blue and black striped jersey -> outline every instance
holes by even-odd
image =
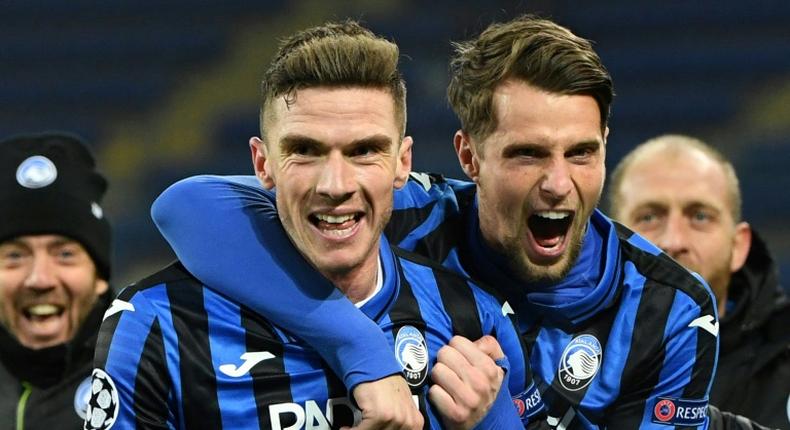
[[[521,330],[531,349],[532,365],[545,402],[549,408],[550,423],[564,429],[607,428],[707,428],[707,400],[715,369],[718,345],[718,320],[714,298],[704,281],[688,272],[643,238],[595,211],[589,223],[579,261],[565,280],[550,288],[588,287],[590,293],[579,299],[564,302],[552,300],[552,292],[518,282],[480,238],[474,184],[417,173],[395,197],[395,208],[387,233],[392,243],[418,253],[481,282],[495,285],[514,304],[521,320]]]
[[[200,283],[178,262],[122,291],[105,316],[97,345],[92,396],[85,427],[91,429],[114,428],[224,429],[327,429],[350,424],[361,417],[348,398],[346,389],[313,349],[287,331]],[[456,333],[474,339],[486,334],[494,335],[508,354],[508,389],[525,399],[539,397],[529,371],[528,356],[506,305],[462,276],[402,251],[393,251],[383,238],[380,249],[383,275],[382,289],[360,308],[383,331],[420,408],[426,418],[426,428],[442,428],[427,399],[431,371],[438,350]],[[523,411],[522,418],[541,411],[543,405],[538,402]],[[509,408],[505,413],[516,415],[516,409],[508,402],[494,406]]]
[[[554,427],[565,429],[592,428],[707,428],[706,406],[715,369],[718,344],[718,321],[714,298],[704,282],[681,267],[647,241],[595,211],[590,219],[578,260],[564,281],[544,286],[524,284],[508,271],[506,260],[484,244],[479,231],[474,184],[415,173],[404,188],[395,192],[395,209],[386,233],[392,243],[497,289],[519,314],[521,336],[531,346],[530,361]],[[228,262],[238,261],[241,256],[262,254],[269,244],[247,238],[256,234],[235,235],[211,219],[231,219],[255,232],[265,227],[253,221],[262,218],[247,209],[257,203],[273,208],[274,196],[257,186],[254,178],[195,177],[187,180],[173,192],[163,194],[162,210],[153,216],[179,257],[197,276],[211,278],[220,290],[266,316],[280,310],[272,303],[261,300],[239,279],[228,277],[230,264],[221,261],[219,270],[210,266],[217,262],[194,250],[204,246],[189,238],[221,235],[220,252]],[[312,345],[330,357],[335,352],[343,374],[349,374],[354,364],[355,353],[328,348],[318,342]],[[345,320],[321,326],[326,336],[342,336]],[[278,313],[278,323],[286,327],[301,323],[301,315]],[[266,274],[254,267],[245,267],[241,272],[251,282]],[[328,313],[337,302],[315,303],[299,299]],[[291,299],[298,294],[284,287],[277,290],[277,296]],[[357,338],[377,335],[359,330]],[[184,218],[192,219],[190,228],[184,228]],[[363,363],[370,369],[376,363]],[[234,240],[221,240],[228,235]]]

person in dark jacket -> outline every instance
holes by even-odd
[[[623,159],[613,173],[609,195],[614,217],[657,244],[672,257],[707,280],[717,298],[721,337],[717,375],[712,388],[710,402],[721,409],[748,417],[762,424],[790,430],[790,304],[779,283],[777,270],[764,242],[741,217],[741,199],[737,176],[731,163],[717,150],[694,138],[678,135],[665,135],[643,143]]]
[[[89,396],[94,346],[103,315],[111,300],[108,282],[110,271],[110,226],[100,205],[107,186],[105,179],[96,171],[93,156],[79,137],[65,133],[48,132],[15,136],[0,142],[0,429],[81,429]]]

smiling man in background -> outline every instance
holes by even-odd
[[[107,186],[105,179],[95,171],[94,159],[82,141],[73,135],[58,133],[13,136],[0,144],[0,427],[11,429],[51,429],[81,428],[87,402],[95,341],[102,315],[110,302],[108,283],[110,268],[110,226],[99,204]]]

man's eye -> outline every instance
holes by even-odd
[[[655,226],[659,221],[659,214],[652,212],[648,212],[642,213],[634,217],[635,224],[644,227],[648,227]]]
[[[587,147],[583,148],[580,148],[572,151],[568,154],[570,157],[577,158],[581,158],[588,157],[594,154],[595,151],[591,148]]]
[[[705,223],[711,221],[713,217],[708,213],[704,211],[695,211],[692,215],[692,220],[696,223]]]
[[[364,145],[353,149],[350,154],[353,157],[367,156],[374,155],[377,151],[375,147],[371,146]]]
[[[637,217],[637,222],[644,223],[648,223],[654,221],[656,217],[655,216],[654,214],[644,214]]]
[[[17,251],[9,251],[2,253],[1,258],[6,261],[17,261],[22,259],[23,258],[23,254],[21,252]]]
[[[307,145],[294,145],[291,149],[291,154],[297,155],[301,155],[306,156],[314,154],[314,150],[311,146]]]
[[[0,253],[0,265],[7,268],[16,267],[23,262],[26,254],[18,250],[7,250]]]
[[[505,153],[505,158],[536,158],[541,154],[536,149],[532,148],[513,148]]]
[[[62,262],[72,262],[78,258],[80,254],[80,251],[71,247],[64,247],[56,250],[54,254],[57,259]]]

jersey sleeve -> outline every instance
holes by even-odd
[[[110,428],[165,429],[177,427],[177,413],[173,413],[170,395],[171,386],[167,371],[162,333],[159,321],[153,311],[154,307],[142,296],[128,287],[113,302],[106,312],[101,326],[96,348],[91,390],[85,424],[85,430]]]
[[[502,384],[495,400],[487,414],[472,428],[475,430],[523,430],[526,426],[519,417],[512,401],[507,381],[503,380]]]
[[[637,428],[632,424],[639,422],[638,428],[662,430],[667,428],[708,429],[711,423],[707,411],[710,390],[715,372],[718,349],[719,322],[712,294],[702,280],[696,299],[679,290],[675,297],[664,332],[664,354],[655,354],[654,362],[642,364],[645,374],[650,374],[654,369],[657,373],[657,381],[651,386],[637,384],[630,385],[620,396],[621,400],[606,417],[611,429]]]
[[[162,193],[152,206],[152,218],[185,267],[200,281],[236,301],[244,304],[303,340],[317,350],[350,391],[358,384],[400,373],[400,369],[380,328],[360,311],[337,289],[311,266],[291,243],[278,218],[273,193],[262,188],[254,176],[225,177],[213,176],[197,176],[177,182]]]
[[[501,302],[493,296],[473,284],[475,294],[479,307],[480,318],[484,333],[494,336],[505,354],[508,364],[506,381],[511,400],[524,427],[545,419],[546,409],[539,390],[534,380],[531,367],[528,347],[518,331],[517,318],[510,305],[507,301]]]

